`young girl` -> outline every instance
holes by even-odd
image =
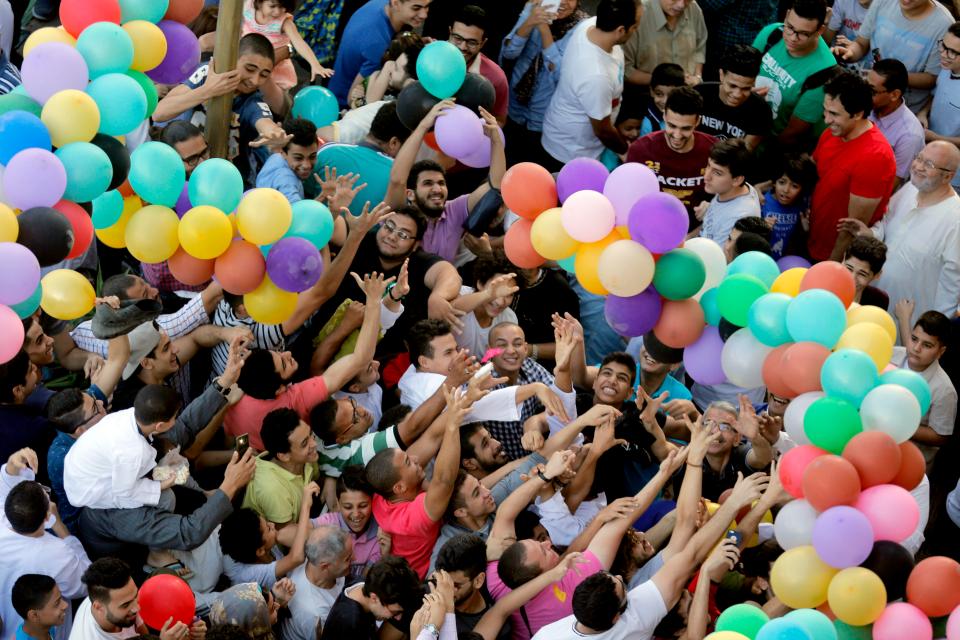
[[[786,155],[779,177],[773,184],[762,205],[761,215],[771,229],[770,243],[772,250],[772,258],[778,259],[787,253],[792,244],[791,238],[803,214],[808,208],[808,202],[818,177],[816,167],[808,154]]]
[[[310,65],[312,81],[317,75],[324,78],[332,77],[333,71],[322,66],[311,49],[300,35],[291,15],[295,8],[296,0],[245,0],[243,13],[242,34],[258,33],[268,38],[275,48],[286,48],[291,45]],[[292,61],[288,58],[277,63],[273,71],[272,78],[282,89],[289,90],[297,84],[296,73]]]

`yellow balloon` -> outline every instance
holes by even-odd
[[[542,256],[550,260],[561,260],[572,256],[577,250],[581,243],[569,236],[563,228],[561,221],[561,208],[552,208],[546,210],[535,219],[532,225],[530,235],[531,243],[536,251]]]
[[[16,213],[11,208],[4,204],[0,203],[0,242],[16,242],[19,232],[19,226]]]
[[[133,61],[131,65],[132,69],[143,72],[150,70],[158,66],[163,60],[167,52],[167,42],[163,33],[157,25],[144,20],[135,20],[125,23],[122,27],[130,37],[133,43],[134,51]]]
[[[139,210],[131,218],[126,226],[125,237],[127,248],[136,259],[144,263],[153,264],[165,261],[175,253],[179,246],[178,231],[179,219],[176,213],[170,208],[157,205],[150,205]]]
[[[629,228],[626,226],[615,226],[615,231],[620,235],[622,239],[632,239],[629,232]]]
[[[598,263],[605,248],[614,242],[621,240],[620,235],[614,230],[605,238],[595,243],[582,244],[577,251],[574,266],[575,273],[580,284],[588,291],[597,295],[606,295],[610,292],[603,286],[598,274]]]
[[[705,640],[750,640],[749,637],[734,631],[725,630],[723,631],[719,631],[712,633],[705,637]]]
[[[229,247],[232,240],[232,226],[226,214],[214,207],[204,205],[193,208],[186,212],[180,222],[178,229],[179,244],[186,252],[195,258],[202,259],[213,259],[224,253]]]
[[[774,281],[770,289],[770,293],[784,293],[794,298],[800,291],[800,283],[808,268],[796,267],[787,270],[781,273]]]
[[[789,549],[777,559],[770,573],[770,584],[775,594],[783,603],[792,608],[815,608],[827,600],[830,581],[839,571],[821,561],[812,544]]]
[[[50,272],[42,278],[41,283],[42,290],[41,307],[48,315],[61,320],[72,320],[83,316],[89,312],[94,306],[96,294],[90,282],[82,275],[75,271],[67,269],[58,269]]]
[[[76,39],[61,27],[44,27],[33,32],[27,39],[24,45],[22,54],[25,58],[35,46],[49,42],[60,42],[75,47],[76,45]]]
[[[652,255],[644,246],[632,240],[619,239],[605,248],[600,257],[597,266],[597,273],[602,285],[612,294],[625,297],[637,295],[649,286],[654,276],[655,263]]]
[[[264,275],[263,282],[253,291],[243,296],[244,304],[247,312],[253,320],[262,324],[280,324],[290,317],[296,308],[298,298],[297,294],[281,290],[270,280],[269,276]]]
[[[887,603],[887,594],[882,580],[871,570],[860,567],[851,567],[841,571],[831,580],[828,591],[828,600],[831,611],[842,621],[853,626],[863,626],[873,623],[883,612]]]
[[[124,198],[124,204],[121,216],[112,226],[101,229],[97,229],[95,232],[98,238],[106,245],[113,248],[124,248],[126,245],[126,228],[132,216],[143,207],[143,203],[138,196],[135,195]]]
[[[880,372],[889,364],[893,354],[894,338],[881,326],[873,322],[861,322],[847,328],[843,333],[835,346],[836,351],[843,348],[857,349],[866,353],[873,361]]]
[[[259,188],[251,191],[244,196],[237,209],[237,224],[243,238],[256,245],[272,244],[281,238],[289,228],[292,221],[292,208],[286,197],[277,190],[269,188]]]
[[[41,120],[48,129],[54,146],[61,147],[74,142],[89,142],[96,134],[100,125],[100,114],[97,106],[92,97],[81,91],[69,89],[57,92],[44,104],[41,114]]]
[[[867,322],[877,324],[889,334],[891,340],[896,340],[897,333],[897,329],[893,319],[886,310],[876,306],[870,305],[863,306],[859,305],[855,306],[851,305],[847,312],[847,324],[848,328],[856,324]]]

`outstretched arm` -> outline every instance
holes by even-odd
[[[469,410],[469,403],[465,392],[447,388],[443,388],[447,404],[445,432],[435,464],[433,477],[427,490],[424,504],[428,516],[434,521],[439,521],[447,509],[460,463],[460,440],[459,431],[463,417]]]
[[[406,204],[407,179],[426,135],[434,125],[436,119],[444,110],[455,106],[452,100],[442,100],[432,108],[411,133],[401,147],[393,162],[385,202],[395,209]]]
[[[375,272],[364,276],[363,280],[355,273],[351,274],[366,295],[364,316],[354,352],[331,364],[322,375],[329,393],[340,389],[367,365],[373,357],[380,326],[381,300],[388,284],[393,280],[384,280],[383,275]]]

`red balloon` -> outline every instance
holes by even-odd
[[[266,272],[266,264],[260,249],[255,245],[244,240],[236,239],[227,250],[215,260],[215,277],[226,291],[238,295],[249,293],[256,289],[262,282]]]
[[[784,379],[784,369],[782,363],[782,359],[787,350],[793,345],[791,344],[786,344],[778,347],[768,354],[764,361],[762,368],[762,378],[769,392],[780,397],[792,398],[797,395],[787,383]]]
[[[804,492],[802,486],[804,472],[811,462],[818,457],[828,455],[826,451],[812,445],[801,445],[790,450],[782,456],[778,471],[782,486],[789,494],[798,499],[804,497]]]
[[[850,462],[857,470],[863,488],[891,482],[897,473],[901,465],[901,451],[895,440],[886,433],[878,431],[866,431],[856,435],[846,444],[842,453],[842,457]]]
[[[901,455],[900,467],[896,474],[890,482],[890,484],[895,484],[904,488],[910,491],[920,484],[925,473],[926,465],[923,455],[917,446],[909,441],[899,444]]]
[[[856,502],[861,490],[860,480],[856,469],[850,462],[839,456],[833,455],[826,455],[817,458],[810,462],[803,474],[802,485],[805,499],[817,510],[821,512],[835,506],[846,505],[852,505]]]
[[[68,200],[61,200],[52,207],[64,215],[70,223],[74,233],[74,244],[66,259],[78,258],[87,250],[94,236],[94,229],[91,217],[80,205]]]
[[[681,300],[664,300],[660,317],[653,329],[654,334],[664,345],[676,349],[687,347],[699,339],[705,328],[705,322],[703,309],[699,303],[691,298]]]
[[[801,279],[800,292],[812,289],[825,289],[832,292],[840,298],[846,308],[854,301],[855,293],[855,284],[853,276],[841,263],[829,261],[824,261],[811,266]]]
[[[118,0],[61,0],[59,14],[61,22],[66,31],[77,38],[85,28],[91,24],[98,22],[109,22],[120,25],[121,15],[121,10]]]
[[[549,171],[539,165],[528,162],[522,162],[515,165],[506,172],[501,182],[501,190],[504,201],[509,209],[521,217],[531,220],[547,209],[557,206],[558,199],[555,181]]]
[[[504,250],[510,262],[520,268],[529,269],[538,267],[544,263],[545,259],[533,248],[530,238],[530,234],[532,226],[532,221],[527,219],[519,219],[511,225],[504,237]]]
[[[734,519],[735,521],[740,522],[748,515],[752,508],[752,506],[748,504],[741,508],[736,515]],[[721,493],[717,502],[721,505],[725,503],[728,498],[732,495],[734,489],[730,488]]]
[[[158,630],[172,617],[174,623],[179,622],[190,625],[193,620],[196,606],[195,597],[190,586],[178,576],[167,574],[151,576],[144,582],[139,591],[138,598],[140,609],[140,616],[149,627]]]
[[[781,360],[782,370],[782,379],[787,386],[794,391],[793,396],[808,392],[821,390],[820,371],[823,363],[831,353],[828,348],[818,343],[810,342],[798,342],[788,346]]]
[[[928,616],[933,618],[949,615],[956,607],[960,606],[960,563],[948,557],[936,556],[922,560],[915,566],[908,579],[906,589],[907,601],[920,609]]]
[[[185,252],[182,248],[178,248],[176,253],[167,261],[167,265],[172,275],[182,284],[190,286],[196,286],[208,283],[214,275],[215,265],[215,259],[206,260],[198,259]]]
[[[169,0],[168,9],[164,17],[165,20],[172,20],[186,25],[197,17],[204,7],[204,0]]]

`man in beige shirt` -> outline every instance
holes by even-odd
[[[630,83],[644,86],[649,85],[653,69],[660,63],[673,62],[683,67],[688,85],[700,84],[705,55],[707,36],[707,30],[701,7],[693,0],[643,0],[643,14],[637,29],[623,46],[625,61],[625,80]]]

